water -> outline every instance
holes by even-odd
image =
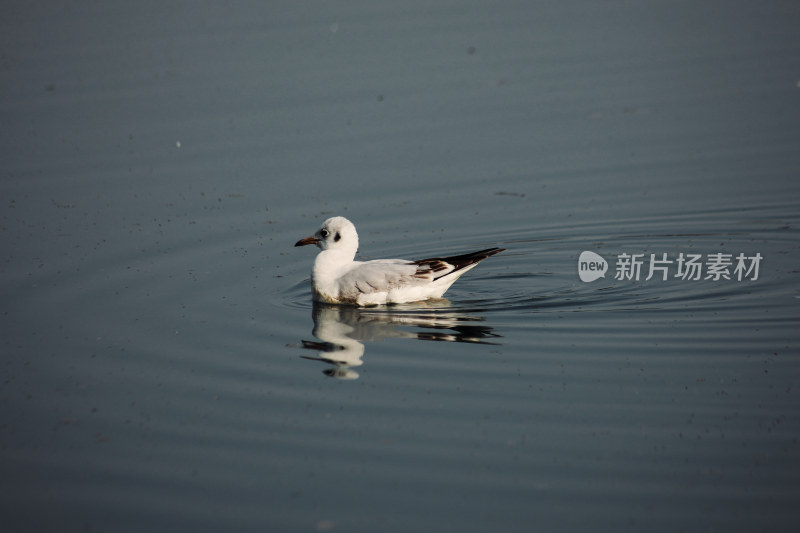
[[[321,3],[61,6],[9,5],[0,33],[2,375],[0,401],[3,529],[9,531],[374,531],[795,530],[798,525],[798,299],[800,79],[800,13],[792,2],[503,4],[405,3],[401,6]],[[420,257],[498,246],[509,248],[458,280],[442,301],[365,310],[312,305],[307,281],[314,251],[291,247],[333,213],[350,217],[360,231],[362,258]],[[731,254],[730,279],[695,280],[647,275],[650,256],[676,261],[680,254]],[[593,250],[610,265],[605,277],[586,284],[578,278],[578,256]],[[643,254],[641,279],[615,279],[621,254]],[[762,255],[757,279],[735,279],[735,257]]]

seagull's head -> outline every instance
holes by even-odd
[[[327,219],[316,233],[312,236],[302,239],[295,244],[295,246],[302,246],[314,244],[323,250],[339,250],[347,252],[351,252],[354,256],[358,248],[358,236],[354,225],[348,219],[338,216]]]

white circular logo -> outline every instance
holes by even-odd
[[[583,251],[580,255],[578,262],[578,272],[580,279],[584,282],[592,282],[599,278],[604,277],[608,267],[608,265],[604,258],[597,254],[591,251]]]

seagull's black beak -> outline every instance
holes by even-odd
[[[311,244],[318,244],[318,240],[315,236],[311,236],[302,239],[297,242],[294,246],[296,247],[303,246]]]

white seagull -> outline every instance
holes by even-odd
[[[337,216],[327,219],[314,235],[300,240],[294,246],[316,245],[322,250],[316,257],[312,271],[311,280],[314,299],[321,302],[367,306],[391,303],[404,303],[441,297],[458,278],[486,258],[505,250],[501,248],[492,248],[456,256],[431,258],[412,261],[400,259],[386,259],[367,261],[354,261],[359,242],[355,226],[346,218]]]

